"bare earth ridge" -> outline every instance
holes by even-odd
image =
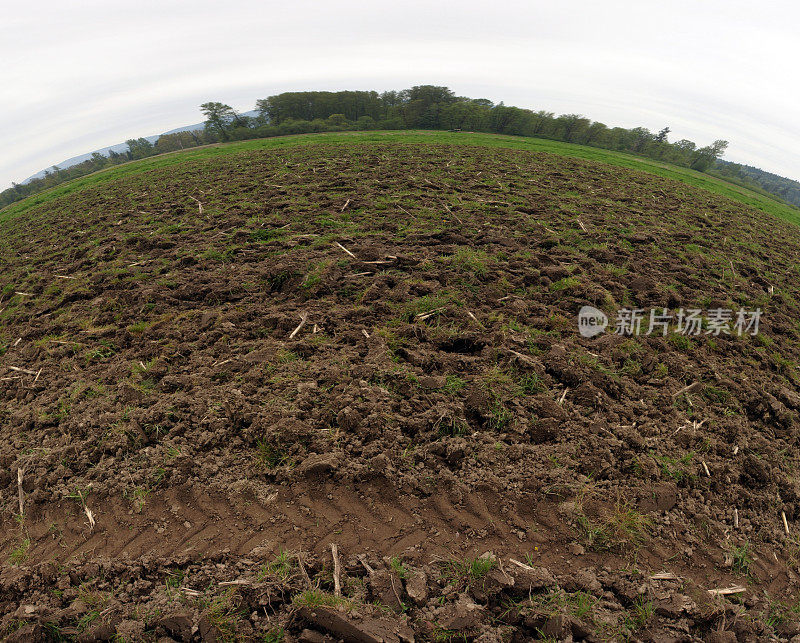
[[[9,640],[519,641],[532,640],[788,640],[799,634],[800,490],[798,479],[799,229],[740,204],[657,176],[551,155],[480,147],[355,143],[239,153],[136,174],[39,205],[0,228],[0,500],[1,504],[0,629]],[[612,313],[621,307],[762,309],[760,335],[580,336],[575,317],[584,304]]]

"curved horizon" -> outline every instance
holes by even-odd
[[[472,1],[452,10],[445,5],[415,2],[400,6],[384,3],[366,8],[356,2],[325,7],[306,1],[287,7],[241,0],[222,6],[203,0],[188,9],[178,1],[108,4],[92,0],[69,10],[49,0],[34,7],[9,8],[1,47],[14,97],[4,102],[8,116],[0,121],[0,139],[6,143],[0,167],[0,185],[11,185],[69,158],[135,138],[155,135],[199,121],[199,104],[218,99],[242,111],[252,109],[257,99],[287,91],[357,89],[383,91],[423,84],[447,85],[458,95],[484,98],[528,109],[580,114],[613,127],[671,128],[670,140],[688,138],[703,146],[718,138],[731,141],[724,159],[753,166],[789,178],[800,178],[800,135],[793,123],[800,92],[786,80],[799,48],[792,29],[800,10],[787,2],[772,3],[773,11],[755,14],[745,2],[674,3],[667,7],[648,2],[633,6],[618,0],[601,6],[583,0],[556,7],[538,3],[509,3],[493,12]]]

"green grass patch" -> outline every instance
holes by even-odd
[[[60,185],[11,205],[0,211],[0,221],[23,214],[30,208],[79,191],[86,187],[95,186],[124,177],[155,169],[172,167],[192,161],[200,161],[251,150],[276,149],[319,143],[336,143],[346,145],[369,143],[440,144],[466,145],[523,150],[589,160],[657,175],[721,195],[793,223],[800,225],[800,210],[777,200],[707,174],[630,154],[550,140],[513,136],[476,133],[456,133],[432,131],[371,131],[367,132],[326,133],[295,135],[211,145],[152,157],[112,167]],[[271,230],[263,234],[270,238]]]

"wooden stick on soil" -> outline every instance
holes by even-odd
[[[314,589],[312,582],[307,572],[303,563],[302,556],[302,552],[298,552],[297,557],[298,561],[298,565],[302,574],[308,585],[309,589]]]
[[[36,376],[37,372],[26,369],[13,366],[8,366],[9,369],[13,371],[18,372],[29,375]]]
[[[678,580],[681,578],[674,573],[668,572],[660,572],[650,576],[651,580]]]
[[[416,320],[423,321],[445,310],[444,306],[426,312],[420,313],[416,315]]]
[[[484,326],[479,320],[471,311],[467,311],[467,315],[476,323],[482,328],[484,328]]]
[[[78,496],[81,504],[90,526],[90,531],[93,531],[95,524],[95,520],[93,512],[89,509],[87,505],[84,497],[82,493],[78,490]]]
[[[179,588],[188,596],[192,597],[196,597],[201,596],[201,592],[198,591],[190,588],[184,587]]]
[[[564,401],[569,390],[569,387],[567,387],[562,394],[558,402],[559,405],[563,404]]]
[[[307,321],[308,317],[308,313],[302,313],[301,316],[301,320],[299,324],[290,335],[288,339],[293,339],[305,325]]]
[[[236,586],[251,585],[254,583],[250,580],[244,579],[236,579],[238,580],[226,581],[218,583],[219,586]]]
[[[514,350],[510,349],[506,349],[510,353],[516,357],[522,362],[532,366],[536,366],[536,362],[531,358]]]
[[[336,245],[347,254],[354,259],[358,259],[357,258],[351,251],[344,247],[341,243],[337,242],[335,242],[335,246]]]
[[[444,202],[440,200],[440,202],[445,209],[457,220],[459,224],[464,225],[464,223],[459,217],[454,214],[449,206]]]
[[[334,568],[333,572],[334,588],[334,594],[338,597],[342,595],[341,586],[341,570],[337,544],[331,543],[331,549]]]
[[[738,509],[734,507],[734,528],[738,529],[739,527],[739,518]]]
[[[95,520],[93,512],[84,504],[83,508],[87,518],[90,525],[90,531],[94,530],[95,524]]]
[[[733,587],[713,589],[707,590],[710,594],[715,595],[721,596],[742,593],[746,592],[747,588],[743,586],[731,586]]]
[[[192,196],[188,197],[195,201],[198,205],[199,213],[201,215],[203,215],[204,211],[202,203],[199,200]]]
[[[347,207],[350,203],[351,201],[352,200],[348,199],[347,200],[340,210],[340,212],[343,212]]]
[[[781,511],[781,516],[785,531],[787,536],[791,535],[790,534],[789,528],[786,516],[785,511]]]
[[[19,511],[20,517],[24,517],[24,498],[23,483],[24,469],[19,466],[17,472],[18,491]]]
[[[707,476],[707,477],[711,477],[711,474],[707,465],[705,461],[703,461],[705,460],[701,461],[702,465]]]
[[[672,397],[674,399],[685,393],[690,393],[695,391],[703,385],[699,382],[695,382],[691,384],[684,387],[675,393],[674,393]]]
[[[372,576],[375,572],[375,570],[370,566],[366,560],[366,558],[363,554],[359,554],[357,558],[361,563],[364,567],[370,576]]]
[[[523,569],[529,570],[533,570],[534,568],[530,566],[512,558],[511,559],[510,557],[509,562]]]

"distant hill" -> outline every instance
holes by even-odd
[[[735,164],[726,161],[718,160],[717,164],[723,168],[732,166],[738,168],[738,174],[757,185],[766,191],[777,196],[790,204],[800,207],[800,182],[772,173],[768,172],[752,166]]]
[[[65,169],[86,161],[90,159],[94,153],[99,153],[104,156],[108,156],[110,151],[118,153],[125,152],[128,148],[127,143],[123,142],[70,158],[40,171],[24,180],[21,184],[26,184],[35,179],[44,177],[46,173],[54,167]],[[142,137],[154,144],[163,135],[173,134],[181,132],[199,130],[204,128],[204,123],[202,122],[173,129],[159,134]],[[241,114],[244,116],[253,117],[259,115],[255,109]]]
[[[171,130],[163,134],[136,138],[129,144],[121,143],[63,161],[56,169],[45,170],[0,192],[0,208],[71,180],[117,164],[161,154],[214,143],[268,138],[287,135],[347,131],[355,132],[408,130],[471,131],[553,141],[619,152],[711,176],[788,206],[793,210],[791,218],[796,219],[800,198],[800,183],[752,167],[718,161],[728,147],[728,141],[719,139],[702,146],[686,139],[668,140],[669,126],[654,133],[643,127],[627,128],[609,126],[579,114],[561,114],[514,107],[486,99],[458,96],[446,86],[419,85],[405,90],[382,92],[361,90],[288,92],[256,100],[256,109],[241,115],[247,117],[260,114],[261,118],[236,119],[232,106],[213,101],[203,105],[212,127],[198,123]]]

